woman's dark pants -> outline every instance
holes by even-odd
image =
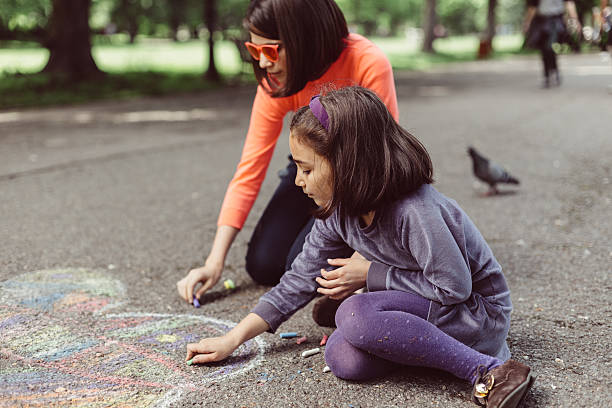
[[[286,168],[279,172],[280,183],[258,222],[249,243],[246,258],[246,269],[252,279],[258,283],[271,286],[277,284],[282,276],[302,249],[306,236],[311,230],[314,220],[311,214],[316,207],[314,201],[304,194],[301,188],[297,187],[294,182],[296,176],[297,168],[291,157],[290,161]]]

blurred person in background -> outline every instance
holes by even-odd
[[[577,15],[575,3],[571,0],[527,0],[527,10],[523,26],[523,31],[526,35],[526,46],[540,50],[543,63],[543,80],[542,87],[547,88],[560,85],[561,79],[557,63],[557,57],[553,47],[553,43],[561,43],[567,41],[569,36],[568,32],[564,19],[564,14],[566,10],[569,16],[569,23],[572,29],[578,32],[581,30],[580,23]]]

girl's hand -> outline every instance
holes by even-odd
[[[366,286],[367,275],[371,262],[360,256],[351,258],[328,259],[328,263],[333,266],[340,266],[337,269],[330,271],[321,270],[322,278],[317,276],[316,281],[321,287],[317,289],[317,292],[336,300],[346,298],[356,290]]]
[[[203,339],[196,343],[187,344],[187,352],[186,361],[193,363],[198,364],[220,361],[231,355],[238,347],[246,341],[264,332],[270,328],[267,322],[257,314],[249,313],[242,321],[223,336]]]
[[[192,364],[201,364],[219,361],[224,359],[233,353],[236,348],[238,347],[232,339],[226,335],[219,337],[202,339],[197,343],[192,343],[187,345],[187,352],[186,361],[192,360]]]
[[[205,266],[198,268],[192,269],[184,278],[177,282],[176,286],[179,294],[183,299],[189,303],[193,302],[194,289],[198,283],[202,283],[202,286],[197,290],[196,297],[199,299],[201,295],[211,288],[220,280],[223,268],[223,265],[209,265],[208,262]]]

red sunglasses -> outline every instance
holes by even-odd
[[[256,60],[260,60],[260,55],[263,54],[269,61],[273,62],[277,62],[279,58],[279,48],[281,44],[271,44],[257,45],[253,43],[246,41],[245,45],[251,56]]]

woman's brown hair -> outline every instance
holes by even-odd
[[[333,194],[330,203],[325,207],[319,208],[314,215],[319,218],[328,218],[334,211],[339,210],[341,216],[359,216],[378,209],[384,204],[394,201],[414,191],[424,184],[433,183],[433,166],[427,150],[417,139],[396,122],[384,104],[375,93],[362,87],[354,86],[328,92],[319,98],[329,117],[328,131],[323,127],[308,106],[300,108],[293,116],[290,126],[291,136],[310,147],[329,162],[332,170],[333,184]]]
[[[265,87],[273,97],[282,97],[292,95],[303,89],[307,82],[320,78],[340,55],[345,47],[345,40],[348,35],[348,29],[343,13],[333,0],[251,0],[244,23],[246,29],[265,38],[280,40],[285,51],[287,60],[287,83],[280,87],[269,80],[265,69],[260,69],[258,61],[253,60],[253,66],[256,78],[260,84],[267,83]]]

